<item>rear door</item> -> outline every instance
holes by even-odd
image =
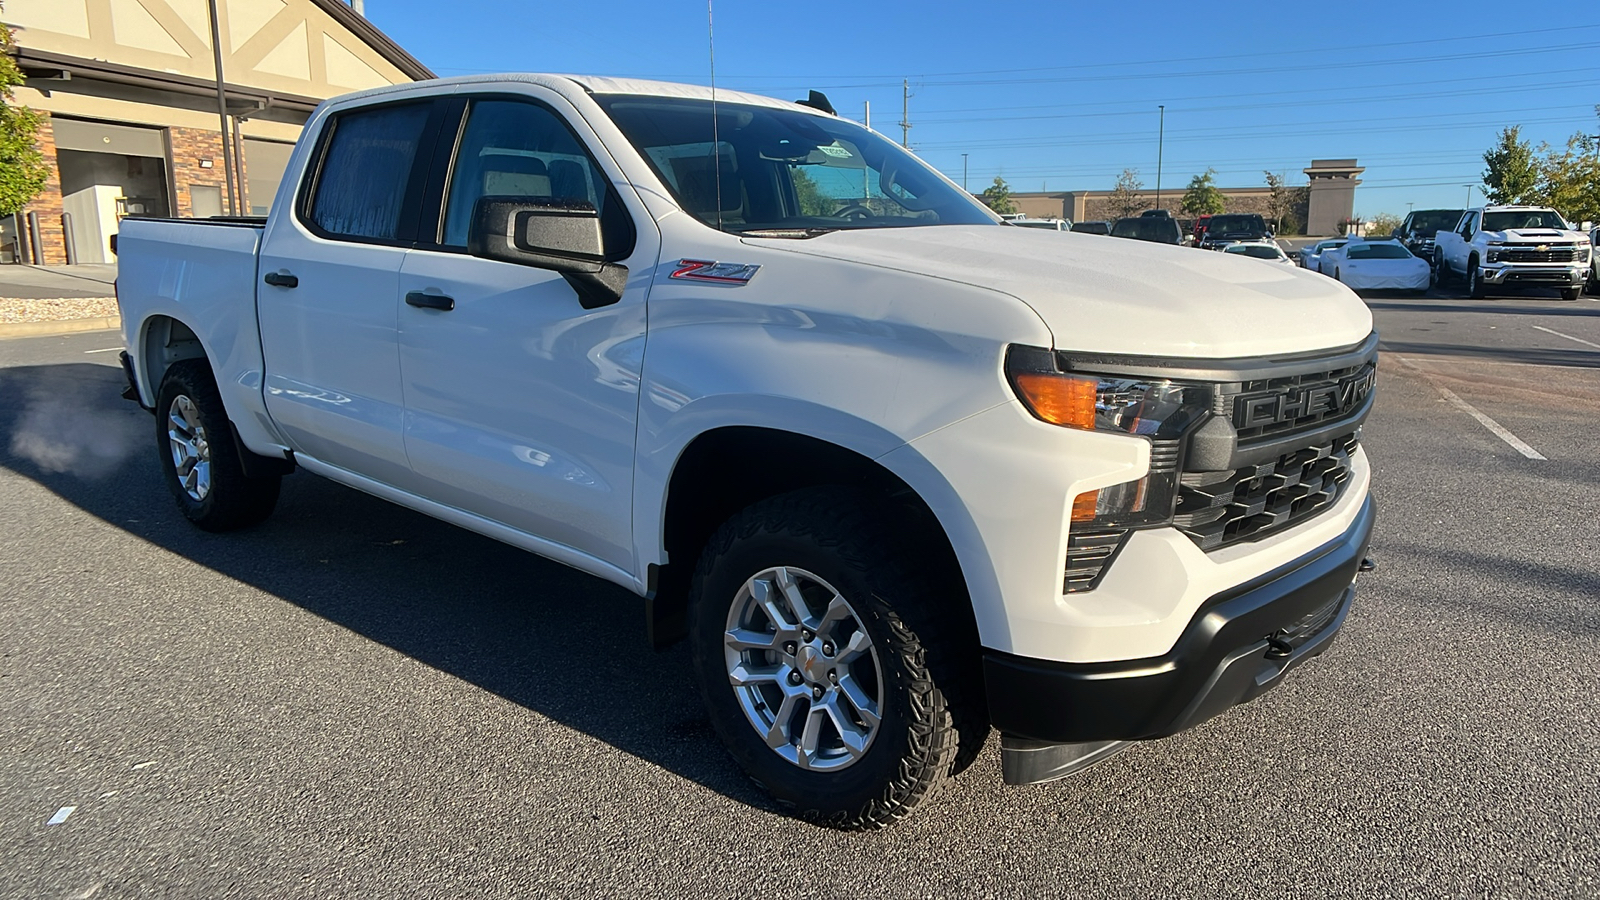
[[[330,116],[318,139],[293,207],[275,210],[263,241],[259,270],[258,312],[265,364],[265,399],[270,414],[296,452],[398,486],[410,475],[401,434],[403,407],[396,336],[400,268],[417,230],[419,203],[443,101],[415,99],[404,102],[356,107]]]
[[[421,494],[632,571],[632,490],[635,434],[645,331],[645,300],[659,251],[659,236],[638,199],[576,111],[554,92],[530,87],[529,93],[464,96],[459,129],[443,132],[427,204],[437,218],[404,263],[397,295],[405,299],[399,309],[400,365],[406,405],[404,443]],[[600,211],[607,259],[627,266],[630,274],[620,302],[587,311],[563,276],[552,271],[467,255],[468,227],[476,200],[484,196],[590,204]]]

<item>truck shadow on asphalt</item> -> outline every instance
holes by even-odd
[[[701,707],[683,645],[656,654],[646,643],[642,601],[627,591],[582,573],[303,472],[286,478],[277,511],[264,525],[222,536],[200,532],[182,518],[160,479],[153,417],[118,396],[125,383],[120,369],[90,363],[0,368],[0,466],[34,481],[73,505],[139,538],[242,582],[516,704],[748,805],[776,809],[724,754]]]

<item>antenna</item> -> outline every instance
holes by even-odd
[[[721,192],[720,159],[717,100],[715,78],[713,0],[707,0],[708,20],[708,46],[709,50],[713,139],[711,149],[713,160],[717,230],[723,231],[722,212],[723,207]]]

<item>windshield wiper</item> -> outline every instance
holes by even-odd
[[[752,229],[739,232],[741,236],[800,239],[806,239],[841,230],[840,228],[826,227],[806,227],[802,228],[786,228]]]

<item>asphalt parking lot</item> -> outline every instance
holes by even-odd
[[[685,652],[647,650],[638,599],[580,574],[303,473],[288,479],[277,514],[260,528],[228,536],[201,534],[182,521],[160,483],[151,417],[122,400],[112,332],[0,341],[0,850],[0,897],[488,897],[553,896],[1600,897],[1600,457],[1600,301],[1371,297],[1384,345],[1377,410],[1363,438],[1375,465],[1378,572],[1363,577],[1358,605],[1333,650],[1260,699],[1179,737],[1136,747],[1078,778],[1022,790],[1001,785],[996,739],[945,795],[898,828],[865,836],[818,829],[781,816],[720,751],[692,687]]]

